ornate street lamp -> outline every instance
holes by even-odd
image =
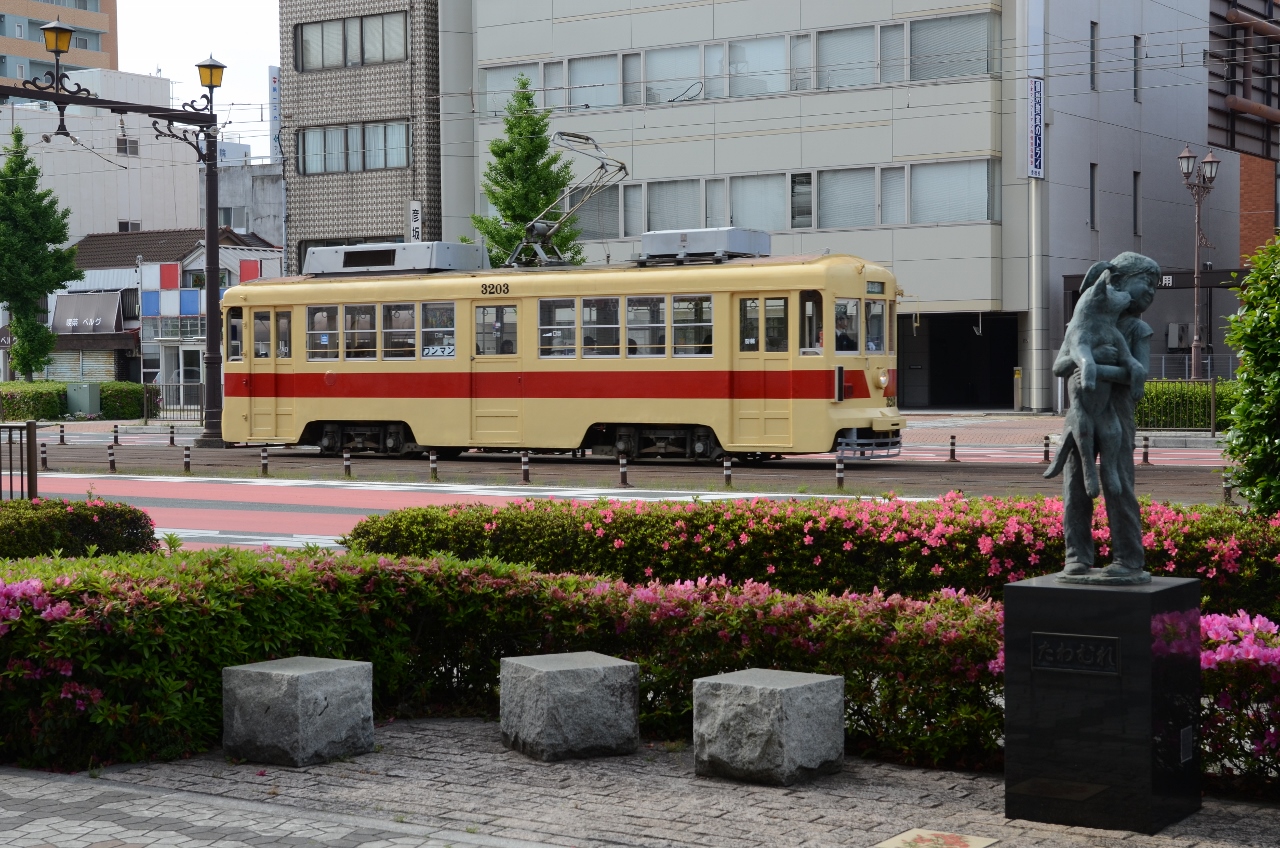
[[[1203,376],[1202,357],[1201,281],[1202,267],[1200,256],[1201,247],[1213,248],[1213,244],[1206,238],[1201,225],[1201,214],[1202,202],[1210,193],[1221,161],[1215,157],[1211,149],[1197,167],[1196,156],[1187,145],[1177,158],[1185,186],[1191,191],[1195,205],[1196,241],[1194,251],[1194,274],[1193,278],[1194,304],[1194,323],[1191,353],[1191,379],[1199,379]]]
[[[162,131],[158,120],[152,123],[158,138],[166,137],[183,141],[194,149],[206,167],[205,282],[206,347],[204,358],[205,376],[204,430],[194,444],[199,447],[223,447],[222,420],[223,380],[222,376],[219,237],[217,155],[217,123],[207,125],[201,130],[182,130],[175,132],[171,121]],[[226,66],[211,56],[197,65],[201,85],[209,92],[199,98],[205,102],[200,106],[195,99],[183,105],[183,110],[213,114],[214,91],[221,86]]]
[[[69,51],[74,30],[62,24],[59,18],[40,27],[44,40],[46,50],[54,55],[54,71],[45,73],[46,82],[41,82],[39,75],[23,82],[23,87],[36,91],[89,99],[97,96],[77,83],[74,87],[69,86],[69,77],[61,70],[61,55]],[[70,137],[65,121],[65,109],[67,104],[59,102],[57,106],[60,119],[55,135]]]

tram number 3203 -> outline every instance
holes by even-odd
[[[501,283],[487,284],[481,284],[481,295],[505,295],[510,293],[509,283]]]

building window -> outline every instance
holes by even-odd
[[[1095,91],[1098,90],[1099,32],[1099,26],[1097,22],[1090,22],[1089,27],[1089,37],[1088,54],[1089,68],[1088,72],[1090,89]]]
[[[556,62],[546,63],[542,66],[544,84],[543,89],[543,105],[549,109],[562,109],[566,104],[566,94],[564,76],[564,64],[561,60]],[[500,110],[505,103],[494,103],[492,107],[496,110]]]
[[[205,317],[188,316],[177,319],[179,323],[179,335],[181,339],[188,340],[201,339],[205,338]]]
[[[204,288],[205,282],[205,272],[202,270],[198,271],[187,271],[183,273],[180,283],[180,288],[187,289],[200,289]],[[220,269],[219,276],[219,282],[220,288],[226,288],[229,284],[229,272],[225,269]]]
[[[818,172],[818,228],[868,227],[876,225],[876,173],[874,168],[860,168]]]
[[[242,206],[237,206],[233,207],[219,207],[219,227],[229,227],[236,231],[242,233],[247,231],[247,217],[248,207]]]
[[[1133,41],[1133,96],[1134,102],[1141,102],[1142,74],[1142,66],[1143,40],[1142,36],[1134,36]]]
[[[788,224],[787,184],[785,174],[764,174],[730,178],[730,226],[774,232],[786,229]]]
[[[621,103],[619,87],[619,63],[616,54],[569,59],[569,103],[571,107],[582,108],[598,108],[616,106]]]
[[[301,24],[296,29],[297,71],[309,71],[404,61],[408,54],[406,12],[392,13]]]
[[[135,221],[118,221],[118,231],[123,233],[126,232],[137,232],[141,230],[141,222]]]
[[[721,228],[728,226],[727,215],[726,181],[722,179],[710,179],[705,181],[706,209],[706,228]]]
[[[702,94],[701,53],[697,45],[650,50],[645,53],[645,102],[653,104],[696,99]]]
[[[580,232],[580,240],[586,241],[612,239],[617,238],[619,233],[619,187],[615,185],[607,187],[589,198],[585,204],[575,212],[576,222]],[[579,202],[585,193],[585,189],[580,189],[570,194],[567,203],[567,208],[571,208]]]
[[[906,223],[906,179],[905,168],[899,167],[882,168],[880,172],[880,224],[885,225],[902,224]]]
[[[644,186],[637,184],[623,186],[623,211],[624,237],[639,237],[644,230]]]
[[[699,227],[700,212],[699,203],[700,184],[698,180],[655,181],[648,184],[648,231],[692,229]]]
[[[999,16],[988,13],[970,15],[951,16],[912,22],[910,29],[911,77],[914,81],[983,74],[998,73],[999,37]]]
[[[812,61],[811,38],[806,34],[791,37],[791,91],[803,91],[812,88]]]
[[[638,105],[642,103],[642,75],[641,71],[642,65],[640,52],[622,55],[622,78],[623,86],[622,99],[623,105]]]
[[[731,42],[728,43],[729,61],[729,96],[748,96],[784,92],[789,89],[789,70],[785,37],[778,36]]]
[[[817,33],[817,47],[818,89],[875,84],[876,80],[876,28],[868,26]]]
[[[350,172],[408,167],[410,160],[410,128],[408,122],[395,122],[305,129],[298,131],[298,167],[302,174]]]
[[[122,156],[139,156],[139,140],[135,138],[130,138],[123,136],[116,137],[116,154]]]
[[[813,226],[813,213],[812,174],[805,173],[791,175],[790,199],[791,205],[791,228],[807,228]]]
[[[1088,208],[1088,221],[1090,229],[1095,231],[1098,229],[1097,218],[1097,164],[1091,163],[1089,167]]]
[[[996,220],[994,199],[998,182],[995,160],[971,160],[914,165],[911,170],[911,223],[937,223]]]
[[[1134,171],[1132,177],[1132,216],[1133,234],[1136,236],[1142,236],[1141,205],[1141,172]]]
[[[484,69],[484,110],[491,116],[502,114],[512,95],[518,88],[518,78],[523,76],[529,79],[531,88],[536,91],[540,86],[539,66],[535,64],[517,64]],[[555,72],[556,79],[548,81],[548,86],[554,84],[557,89],[563,85],[563,72],[561,63],[547,66],[549,70],[558,65],[560,69]],[[547,102],[548,106],[564,106],[563,90],[557,90],[554,95],[560,102],[554,104]]]

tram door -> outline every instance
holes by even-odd
[[[250,373],[249,384],[250,427],[251,437],[257,439],[291,435],[293,415],[291,321],[291,312],[286,310],[254,309],[250,315],[248,360]]]
[[[732,380],[734,443],[767,447],[786,447],[792,444],[792,405],[789,297],[784,293],[735,295],[733,319],[737,328],[733,345],[734,369]]]
[[[475,306],[475,344],[472,362],[471,397],[472,401],[471,436],[473,441],[482,444],[518,444],[522,441],[523,377],[519,344],[516,306],[503,304]]]

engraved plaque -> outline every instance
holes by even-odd
[[[1112,675],[1120,675],[1120,638],[1085,635],[1032,632],[1032,669],[1051,670]]]

